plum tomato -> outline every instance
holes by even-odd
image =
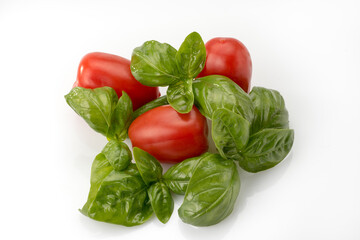
[[[144,113],[134,120],[130,126],[128,133],[130,139],[132,143],[133,147],[137,147],[149,153],[161,162],[170,163],[176,163],[189,158],[197,156],[208,150],[208,142],[207,138],[208,132],[208,128],[206,119],[195,106],[189,113],[184,114],[180,114],[169,105],[165,105],[163,106],[157,107]]]
[[[207,53],[207,56],[204,69],[202,71],[197,77],[201,77],[211,75],[222,75],[227,77],[231,79],[241,87],[244,91],[248,93],[250,89],[251,76],[252,72],[252,64],[251,60],[250,55],[247,49],[239,40],[232,38],[222,38],[214,38],[208,41],[205,45]]]

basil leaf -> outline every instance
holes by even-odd
[[[278,91],[264,88],[260,87],[254,87],[250,93],[250,97],[253,103],[254,107],[254,119],[252,125],[252,132],[254,133],[259,131],[265,128],[289,128],[288,112],[285,106],[285,103],[283,98]]]
[[[153,210],[160,221],[165,224],[170,218],[172,214],[174,208],[174,204],[173,199],[169,190],[167,186],[162,182],[156,182],[149,187],[148,192],[148,193]]]
[[[193,32],[187,36],[176,54],[176,59],[178,68],[182,74],[189,78],[195,78],[203,69],[205,64],[206,56],[206,50],[205,45],[201,37],[197,32]]]
[[[104,154],[100,153],[95,159],[93,163],[91,177],[91,186],[89,196],[87,201],[83,208],[80,211],[85,215],[95,220],[128,226],[132,226],[142,224],[152,216],[152,208],[147,193],[147,188],[134,164],[131,164],[125,171],[116,171],[107,160]]]
[[[212,75],[197,79],[193,81],[193,90],[194,94],[195,104],[203,115],[210,120],[214,111],[220,108],[224,108],[229,110],[240,115],[244,118],[250,122],[252,122],[254,111],[252,103],[248,94],[243,91],[239,86],[230,79],[226,77],[218,75]]]
[[[127,135],[127,131],[131,123],[132,119],[132,111],[133,113],[132,103],[130,97],[123,91],[121,96],[114,110],[113,111],[111,118],[111,123],[107,133],[107,138],[110,139],[114,139],[122,141],[126,139]]]
[[[133,75],[139,82],[145,85],[154,87],[155,86],[165,86],[169,85],[175,81],[179,79],[179,74],[175,57],[177,50],[168,44],[164,43],[160,43],[156,41],[147,41],[141,46],[134,49],[132,55],[131,64],[130,68]]]
[[[193,106],[194,102],[194,97],[192,89],[192,79],[188,78],[189,79],[184,79],[176,82],[170,85],[167,90],[167,99],[169,103],[177,112],[182,113],[186,113],[190,112]]]
[[[209,153],[205,153],[200,156],[187,159],[169,168],[163,177],[163,181],[170,189],[172,191],[177,194],[185,194],[189,181],[190,180],[192,176],[194,171],[199,163],[205,158],[210,155],[212,154]]]
[[[291,149],[293,144],[294,136],[294,131],[291,129],[264,129],[249,137],[249,141],[246,147],[242,152],[242,156],[239,160],[239,165],[245,170],[251,172],[257,172],[265,170],[273,167],[283,160],[287,155]]]
[[[111,123],[111,116],[114,109],[118,101],[118,98],[115,90],[109,87],[104,87],[93,89],[88,89],[80,87],[74,87],[65,97],[66,101],[70,107],[88,123],[88,125],[96,131],[106,136],[106,134]]]
[[[178,211],[179,215],[183,222],[197,226],[207,226],[215,224],[221,221],[229,215],[232,211],[240,189],[240,180],[236,166],[233,161],[224,159],[218,154],[212,154],[211,157],[207,157],[200,162],[193,174],[190,180],[184,199],[184,201]]]
[[[152,182],[156,182],[160,180],[162,176],[162,172],[163,170],[161,165],[156,158],[140,148],[134,147],[133,152],[136,164],[142,177],[144,181],[147,185],[151,184]]]
[[[99,153],[101,154],[98,154],[93,162],[91,170],[91,186],[87,201],[83,207],[81,211],[84,215],[88,216],[88,210],[91,204],[95,199],[96,197],[97,191],[99,188],[103,179],[113,171],[114,169],[103,153]]]
[[[150,110],[159,106],[166,105],[168,105],[169,104],[167,100],[167,96],[165,95],[164,95],[142,106],[135,111],[133,112],[132,117],[133,115],[133,120],[135,119],[144,113]]]
[[[132,159],[132,154],[130,150],[126,144],[115,140],[112,140],[107,143],[102,151],[102,153],[111,165],[116,171],[120,171],[126,169],[129,165]]]
[[[217,148],[220,154],[225,158],[235,160],[239,160],[241,150],[245,147],[248,141],[250,132],[250,123],[245,119],[239,115],[230,111],[226,109],[218,109],[213,112],[212,121],[212,137]]]

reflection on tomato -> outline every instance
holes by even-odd
[[[211,75],[222,75],[227,77],[231,79],[241,87],[245,92],[249,92],[250,88],[250,84],[252,71],[252,64],[249,52],[243,44],[239,40],[232,38],[213,38],[206,43],[206,47],[207,55],[205,66],[203,70],[198,77],[201,77]]]
[[[90,53],[84,56],[81,61],[78,68],[77,80],[74,84],[74,87],[78,86],[81,87],[94,89],[95,88],[106,86],[112,87],[116,92],[119,98],[124,90],[130,97],[132,101],[134,110],[151,101],[160,96],[159,89],[156,87],[150,87],[143,85],[132,76],[130,69],[130,62],[129,60],[116,55],[98,52]]]
[[[133,147],[137,147],[149,153],[162,162],[174,163],[179,162],[188,158],[197,156],[205,152],[208,148],[208,143],[207,139],[208,129],[206,119],[195,106],[188,114],[181,114],[176,111],[169,105],[165,105],[152,109],[136,118],[130,126],[128,133],[133,146]]]

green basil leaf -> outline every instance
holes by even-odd
[[[187,159],[170,167],[164,175],[163,177],[163,181],[170,189],[172,191],[177,194],[185,194],[189,181],[192,177],[193,173],[197,166],[202,160],[208,156],[212,156],[211,155],[210,153],[205,153],[200,156]]]
[[[134,158],[138,169],[144,181],[149,186],[152,182],[156,182],[160,180],[162,176],[162,172],[163,170],[161,165],[156,158],[140,148],[134,147],[133,150]]]
[[[172,84],[168,87],[167,92],[167,99],[169,103],[177,112],[182,113],[186,113],[190,112],[193,106],[194,102],[194,97],[192,89],[192,79],[188,78],[189,79],[183,79]]]
[[[97,191],[99,188],[103,179],[113,171],[114,169],[103,153],[99,153],[101,154],[98,154],[93,162],[91,170],[91,186],[87,201],[83,207],[81,211],[84,215],[88,216],[88,210],[91,204],[95,199],[96,197]]]
[[[177,50],[168,44],[164,43],[160,43],[156,41],[147,41],[141,46],[134,49],[132,55],[131,64],[130,68],[133,75],[138,81],[145,85],[154,87],[155,86],[165,86],[169,85],[175,81],[179,79],[179,74],[175,58]]]
[[[206,56],[206,50],[205,45],[201,37],[197,32],[193,32],[187,36],[176,54],[176,59],[178,68],[182,74],[189,78],[195,78],[203,69],[205,64]]]
[[[245,170],[251,172],[257,172],[265,170],[273,167],[283,160],[287,155],[290,151],[292,147],[294,138],[294,131],[291,129],[265,129],[260,131],[255,134],[250,136],[248,143],[246,147],[242,152],[242,156],[239,160],[239,165]]]
[[[239,160],[241,150],[245,147],[248,141],[250,132],[250,123],[245,119],[239,115],[230,111],[226,109],[218,109],[213,112],[212,121],[212,137],[217,148],[220,154],[225,158],[235,160]]]
[[[88,125],[96,131],[106,136],[106,134],[111,123],[111,116],[114,109],[118,101],[118,98],[115,90],[109,87],[104,87],[93,89],[88,89],[80,87],[74,87],[65,97],[66,101],[70,107],[88,123]]]
[[[107,138],[109,139],[113,139],[121,141],[125,140],[127,136],[127,131],[131,123],[132,119],[132,111],[133,113],[132,103],[130,97],[123,91],[121,96],[114,110],[113,111],[111,118],[111,123],[107,133]]]
[[[193,90],[194,94],[195,104],[203,115],[210,120],[214,111],[220,108],[224,108],[229,110],[240,115],[248,121],[252,122],[254,111],[252,103],[248,94],[243,91],[241,87],[240,87],[230,79],[226,77],[218,75],[212,75],[197,79],[193,81]]]
[[[111,165],[116,171],[120,171],[126,169],[129,165],[132,159],[132,154],[130,150],[126,144],[115,140],[112,140],[107,143],[102,151],[102,152]]]
[[[240,189],[240,180],[236,166],[233,161],[224,159],[218,154],[212,154],[211,157],[207,157],[200,162],[193,174],[190,180],[184,199],[184,201],[178,211],[179,215],[183,222],[197,226],[207,226],[215,224],[221,221],[229,215],[232,211]]]
[[[107,160],[104,154],[100,153],[95,159],[92,167],[91,180],[91,187],[88,199],[85,205],[80,211],[85,215],[95,220],[128,226],[132,226],[142,224],[151,217],[153,211],[151,205],[147,192],[147,186],[143,181],[135,165],[136,164],[131,164],[125,171],[116,171]]]
[[[133,112],[132,117],[133,115],[133,120],[135,119],[144,113],[150,110],[159,106],[165,105],[169,105],[166,94],[142,106],[135,111]]]
[[[285,106],[285,103],[283,98],[278,91],[264,88],[260,87],[253,87],[250,93],[250,97],[253,103],[254,107],[254,119],[252,125],[252,132],[254,133],[266,128],[289,128],[288,112]]]
[[[148,193],[153,210],[160,221],[165,224],[170,218],[172,214],[174,207],[174,203],[169,188],[162,182],[156,182],[149,187],[148,192]]]

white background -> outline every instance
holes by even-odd
[[[270,240],[295,239],[360,240],[360,24],[360,1],[225,1],[57,1],[0,1],[0,95],[1,111],[0,220],[0,239],[7,239],[134,239],[265,239]],[[106,139],[93,131],[66,104],[63,96],[69,92],[75,79],[79,61],[87,52],[102,51],[130,58],[132,49],[151,39],[169,43],[178,48],[185,36],[193,31],[199,32],[205,41],[217,36],[234,37],[242,41],[250,51],[253,63],[252,85],[262,86],[279,90],[285,98],[290,115],[290,124],[295,130],[295,142],[290,156],[273,169],[257,174],[241,173],[242,187],[233,213],[221,223],[211,227],[197,228],[182,223],[176,212],[183,198],[175,195],[175,210],[169,222],[164,226],[155,217],[141,226],[129,228],[94,221],[81,215],[77,210],[85,203],[89,189],[90,169],[93,159],[106,143]]]

